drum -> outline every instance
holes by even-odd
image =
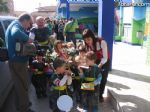
[[[69,112],[73,106],[73,101],[71,97],[67,95],[64,95],[60,96],[57,100],[57,107],[62,111]]]

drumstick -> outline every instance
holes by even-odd
[[[89,67],[88,66],[84,66],[82,65],[78,67],[85,69],[89,69]]]

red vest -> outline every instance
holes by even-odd
[[[95,50],[97,59],[102,59],[103,57],[103,52],[101,47],[101,43],[103,39],[104,40],[103,38],[98,38],[96,44],[96,52]],[[108,45],[107,48],[108,59],[110,59],[110,54],[108,50]],[[98,43],[100,44],[97,44]]]

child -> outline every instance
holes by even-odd
[[[80,54],[75,57],[75,61],[74,66],[72,66],[70,67],[72,71],[75,75],[74,79],[73,77],[73,83],[72,81],[74,90],[74,95],[76,100],[77,106],[80,107],[81,105],[81,92],[80,88],[81,86],[81,82],[79,74],[78,66],[85,65],[85,55],[86,53],[85,46],[81,44],[78,46],[79,53]]]
[[[82,71],[82,67],[80,70],[80,74],[82,78],[81,84],[82,96],[82,104],[83,108],[87,109],[90,112],[98,112],[98,99],[99,93],[98,95],[99,89],[98,91],[99,86],[98,85],[100,84],[102,76],[101,75],[100,68],[99,70],[98,65],[95,64],[96,56],[94,52],[93,51],[87,52],[86,57],[86,63],[89,67],[87,71],[83,73]]]
[[[54,58],[58,57],[63,59],[65,60],[69,59],[68,58],[66,51],[65,53],[62,45],[62,41],[58,40],[54,43],[54,51],[52,55]]]
[[[55,68],[55,73],[53,74],[51,78],[50,91],[49,102],[50,108],[51,108],[53,112],[59,112],[59,109],[57,107],[57,100],[59,97],[59,96],[68,94],[67,90],[67,86],[70,85],[71,85],[72,81],[72,78],[70,74],[71,74],[69,70],[68,72],[66,69],[65,61],[59,58],[58,58],[54,60],[53,64],[54,70]]]
[[[48,67],[43,60],[43,57],[44,55],[42,51],[38,51],[37,54],[36,59],[32,61],[31,65],[30,66],[32,73],[33,71],[32,79],[31,79],[36,91],[37,98],[45,97],[47,96],[46,93],[46,83],[47,85],[46,78],[46,72],[48,71]]]
[[[85,57],[86,53],[86,50],[85,45],[80,44],[78,47],[79,55],[75,57],[75,62],[76,62],[78,66],[85,65],[86,63]]]
[[[66,49],[69,56],[73,58],[76,54],[76,51],[75,46],[73,42],[67,42],[67,46],[66,44],[67,48],[68,49]]]

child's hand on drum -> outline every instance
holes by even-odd
[[[78,65],[78,69],[80,73],[83,73],[83,69],[79,66]]]

